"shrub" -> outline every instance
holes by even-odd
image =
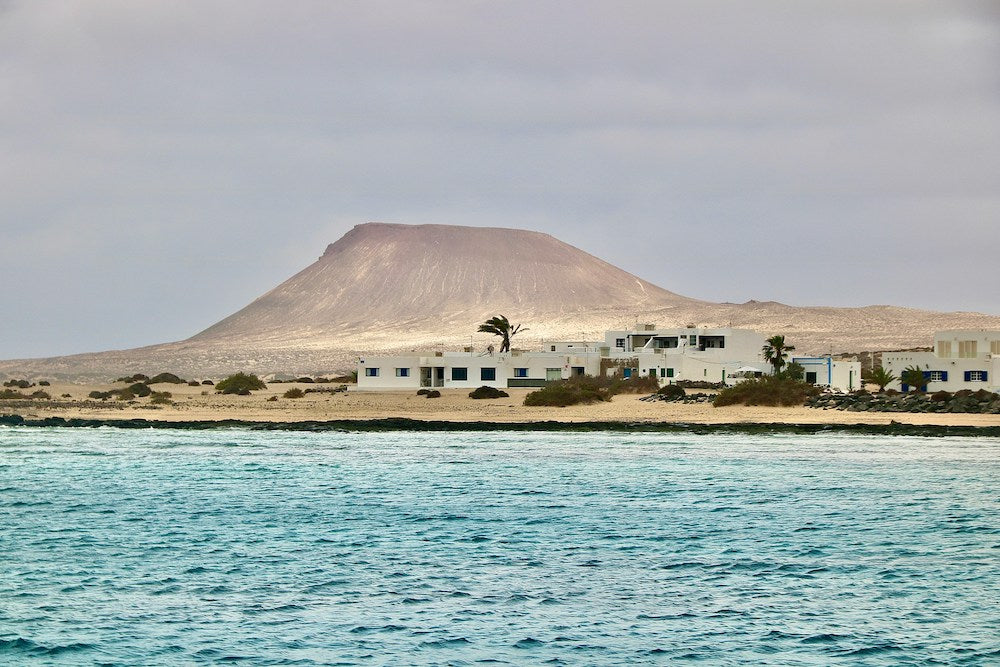
[[[46,380],[42,380],[38,382],[39,387],[40,386],[50,386],[50,382]]]
[[[332,381],[328,378],[324,377],[316,377],[314,380],[315,383],[329,383]]]
[[[660,387],[659,382],[656,377],[649,375],[634,375],[628,379],[614,377],[609,384],[605,385],[610,391],[612,395],[617,394],[635,394],[642,393],[646,394],[656,392]],[[594,378],[594,380],[600,382],[601,378]]]
[[[670,400],[683,400],[686,396],[685,390],[681,387],[675,384],[669,384],[659,389],[656,393],[665,397]]]
[[[580,376],[569,379],[550,383],[541,389],[527,394],[524,401],[525,406],[553,406],[562,407],[578,404],[588,404],[611,400],[612,392],[607,378],[599,378],[588,376]]]
[[[188,382],[187,381],[187,385],[193,387],[198,387],[202,384],[195,380],[193,380]]]
[[[294,382],[299,383],[313,383],[316,381],[312,378],[307,376],[303,376],[295,379]]]
[[[136,396],[143,397],[148,396],[153,392],[146,383],[138,382],[131,385],[125,389],[120,391],[120,393],[130,393],[132,397]]]
[[[115,380],[115,382],[123,382],[128,383],[145,382],[149,380],[149,378],[146,374],[137,373],[132,376],[128,377],[122,377]]]
[[[51,399],[51,395],[44,391],[38,390],[29,395],[25,395],[19,391],[8,388],[0,391],[0,399],[32,399],[49,400]]]
[[[37,390],[30,395],[30,399],[31,398],[46,400],[51,400],[51,395],[43,390]]]
[[[168,383],[175,384],[182,384],[187,382],[174,374],[170,373],[161,373],[147,380],[146,379],[146,384]]]
[[[71,394],[65,393],[61,395],[61,398],[72,398]]]
[[[266,384],[256,375],[239,372],[228,377],[218,383],[215,387],[216,392],[226,394],[249,395],[252,390],[257,390],[266,389]]]
[[[469,393],[469,397],[473,399],[492,399],[509,397],[509,394],[499,389],[486,386],[482,386]]]
[[[945,391],[939,391],[933,393],[930,397],[932,401],[938,402],[942,402],[950,400],[952,396],[949,392]]]
[[[441,397],[441,392],[437,390],[429,390],[426,394],[427,399],[433,398],[437,398]]]
[[[109,391],[107,392],[98,391],[94,390],[96,391],[91,391],[88,395],[89,398],[95,399],[106,400],[113,397],[114,393]]]
[[[278,401],[278,397],[276,396],[272,396],[267,399],[267,402],[276,402]]]
[[[419,396],[428,394],[430,390],[425,388],[421,388],[415,393]]]
[[[30,387],[34,385],[27,380],[21,379],[19,380],[15,379],[2,383],[4,387],[15,387],[21,389],[25,389]]]
[[[284,392],[283,397],[289,399],[297,399],[306,396],[303,390],[299,388],[292,388]]]
[[[207,379],[201,382],[202,385],[207,386],[214,386],[215,383],[211,380]]]
[[[717,407],[740,404],[748,405],[785,406],[804,405],[807,398],[817,395],[821,392],[816,386],[793,379],[769,376],[745,381],[733,386],[721,390],[714,400],[713,405]]]
[[[173,395],[169,392],[152,392],[150,400],[150,404],[161,404],[172,405],[173,401],[171,399]]]

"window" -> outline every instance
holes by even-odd
[[[983,382],[987,381],[988,377],[987,371],[977,370],[979,371],[965,371],[965,381],[970,382]]]
[[[551,345],[550,347],[550,351],[554,352],[556,351],[556,347],[555,345]]]
[[[931,370],[927,379],[932,382],[943,382],[947,381],[948,377],[947,371],[943,371]]]
[[[625,347],[625,338],[616,338],[615,341],[615,347],[618,348],[624,349]]]
[[[991,354],[1000,356],[1000,340],[991,341]]]
[[[585,371],[586,371],[585,367],[572,367],[572,374],[575,376],[581,376],[585,375]]]
[[[624,379],[628,379],[632,377],[632,369],[630,368],[624,368],[623,371],[623,375]]]
[[[481,369],[481,381],[496,381],[496,367],[485,367]]]
[[[937,356],[940,358],[950,358],[952,355],[952,348],[951,341],[937,341]]]
[[[660,376],[661,378],[666,377],[666,368],[661,368],[659,369],[660,373]]]
[[[689,345],[693,346],[696,345],[697,341],[697,336],[695,335],[689,335]]]
[[[675,369],[673,368],[667,368],[666,371],[666,377],[671,378],[675,377]]]
[[[811,372],[807,371],[805,374],[805,382],[809,384],[816,384],[818,379],[817,372]]]
[[[562,372],[561,368],[546,368],[546,381],[557,381],[562,379]]]
[[[958,346],[958,354],[959,358],[975,358],[977,355],[977,340],[970,340],[968,341],[959,341]]]
[[[365,367],[365,377],[379,377],[379,367]]]
[[[396,368],[395,371],[396,377],[410,377],[410,368]]]
[[[528,368],[514,368],[514,378],[528,378]]]
[[[467,381],[468,377],[468,369],[465,367],[453,367],[451,371],[451,377],[452,381]]]

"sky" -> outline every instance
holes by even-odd
[[[305,267],[354,225],[370,221],[512,227],[546,232],[676,293],[712,301],[776,300],[796,305],[854,306],[876,304],[1000,313],[1000,3],[842,0],[539,2],[363,2],[227,0],[0,0],[0,310],[0,358],[36,357],[133,347],[187,338],[230,314]]]

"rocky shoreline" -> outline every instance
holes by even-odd
[[[819,409],[858,412],[952,413],[977,414],[1000,414],[1000,395],[983,390],[978,391],[940,392],[930,394],[915,392],[902,394],[857,392],[848,394],[821,394],[808,400],[805,406]]]
[[[281,422],[232,420],[164,421],[141,419],[97,419],[50,417],[39,419],[28,419],[18,415],[0,415],[0,426],[18,427],[69,428],[170,429],[185,430],[240,429],[258,431],[339,432],[382,432],[405,431],[434,432],[497,432],[501,431],[576,432],[624,432],[773,435],[780,434],[819,434],[894,435],[936,437],[952,436],[975,437],[1000,437],[1000,426],[956,426],[907,424],[896,422],[882,424],[716,423],[596,421],[586,422],[539,421],[533,422],[443,421],[421,420],[402,418]]]

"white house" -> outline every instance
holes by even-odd
[[[861,364],[857,361],[834,360],[829,356],[823,357],[791,357],[789,361],[800,364],[804,370],[804,381],[819,386],[824,386],[843,391],[852,391],[864,387],[861,377]]]
[[[934,336],[934,347],[932,351],[918,352],[900,352],[882,353],[882,366],[899,378],[908,367],[916,367],[922,370],[926,383],[926,391],[956,391],[965,389],[976,390],[1000,391],[1000,330],[948,330],[939,332]],[[906,391],[910,388],[897,380],[893,387]]]
[[[394,356],[367,356],[359,358],[358,371],[358,390],[414,389],[423,388],[476,388],[484,385],[497,388],[518,387],[540,387],[553,380],[566,379],[574,375],[596,375],[600,373],[601,357],[600,348],[591,343],[581,342],[549,344],[542,351],[529,351],[515,350],[504,353],[485,354],[474,352],[469,348],[464,352],[416,352]]]
[[[766,341],[763,335],[751,330],[730,328],[659,328],[652,324],[645,324],[630,330],[607,331],[606,336],[607,357],[621,360],[636,359],[636,367],[624,369],[627,376],[633,372],[645,375],[654,375],[663,383],[672,383],[682,380],[734,383],[741,381],[747,374],[770,373],[770,365],[763,360],[762,349]]]

